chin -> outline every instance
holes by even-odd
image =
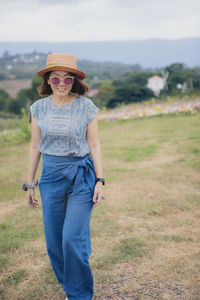
[[[67,96],[69,93],[67,90],[62,92],[60,91],[56,91],[56,94],[60,96]]]

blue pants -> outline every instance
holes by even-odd
[[[69,300],[75,299],[78,300],[91,300],[93,293],[93,278],[89,263],[89,257],[91,253],[90,224],[90,218],[93,206],[92,198],[94,191],[96,177],[93,162],[88,153],[85,157],[63,156],[56,156],[43,154],[43,167],[39,185],[42,202],[43,218],[44,229],[47,251],[54,271],[58,280],[63,287]]]

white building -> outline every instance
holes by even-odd
[[[160,91],[164,88],[166,80],[163,78],[159,76],[156,75],[151,77],[148,80],[147,87],[152,90],[153,90],[153,91],[156,96],[160,94]]]

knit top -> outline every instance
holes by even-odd
[[[42,153],[59,156],[69,156],[69,155],[81,157],[84,156],[90,152],[86,134],[88,124],[91,122],[99,110],[93,103],[91,100],[85,97],[78,97],[70,103],[62,106],[55,104],[52,100],[51,96],[38,100],[30,106],[30,110],[36,121],[41,130],[42,137],[39,145],[38,150]]]

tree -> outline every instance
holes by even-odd
[[[144,100],[150,99],[150,98],[154,97],[154,95],[153,91],[145,87],[142,87],[138,85],[133,83],[134,84],[128,84],[123,86],[116,89],[113,97],[108,101],[107,106],[109,108],[113,108],[120,104],[124,103],[127,104],[134,102],[140,102]]]
[[[33,102],[38,99],[40,98],[37,91],[38,86],[41,84],[42,79],[38,76],[37,76],[33,78],[31,88],[23,89],[22,89],[19,91],[15,100],[11,101],[9,108],[10,111],[16,114],[21,114],[21,109],[26,107],[30,101]]]
[[[35,76],[32,80],[32,84],[30,89],[27,90],[27,97],[30,101],[34,101],[38,99],[39,98],[40,98],[38,94],[37,88],[39,87],[42,81],[42,80],[39,76]]]
[[[146,72],[136,72],[138,73],[134,73],[127,78],[126,82],[129,84],[135,83],[136,84],[139,86],[144,87],[147,85],[148,79],[150,77],[153,75],[154,75],[154,73]]]
[[[186,68],[185,64],[179,63],[175,63],[168,66],[165,69],[169,74],[167,82],[168,89],[168,93],[177,93],[184,92],[184,90],[180,89],[180,91],[178,90],[177,85],[180,84],[183,86],[185,85],[186,86],[186,90],[194,90],[199,91],[200,89],[200,73],[197,68]]]
[[[1,89],[0,90],[0,111],[8,111],[10,102],[11,102],[11,98],[7,92],[5,90]]]
[[[98,94],[93,98],[95,103],[98,107],[105,107],[107,104],[109,100],[114,94],[115,89],[111,84],[107,83],[106,83],[102,85],[99,90]]]
[[[169,72],[169,74],[179,73],[185,70],[185,68],[186,68],[184,64],[180,63],[175,63],[171,64],[172,65],[166,67],[165,70]]]
[[[29,89],[22,89],[18,92],[17,97],[17,98],[12,100],[10,103],[9,107],[9,111],[16,114],[21,114],[21,109],[26,107],[27,99],[28,101],[27,94],[27,90]]]

